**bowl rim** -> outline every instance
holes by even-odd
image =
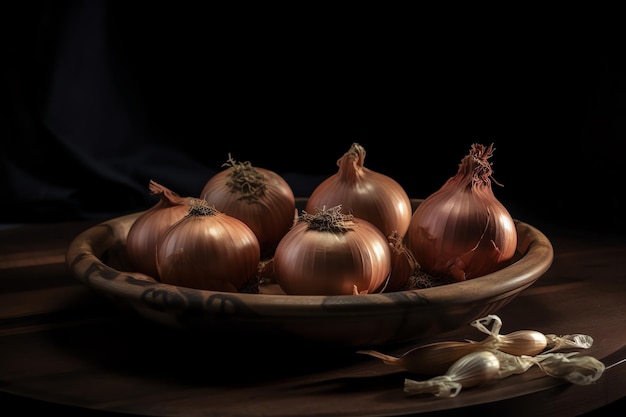
[[[292,318],[301,315],[306,317],[356,313],[360,315],[376,315],[387,311],[413,309],[417,304],[424,308],[438,308],[442,305],[458,305],[507,298],[531,285],[550,268],[554,257],[553,247],[546,235],[535,227],[514,218],[518,236],[517,252],[520,256],[512,264],[492,273],[464,281],[433,287],[392,292],[355,295],[303,295],[236,293],[197,289],[161,283],[143,274],[131,271],[120,271],[104,263],[101,256],[114,245],[124,245],[128,227],[143,211],[106,220],[83,231],[70,242],[66,252],[66,262],[75,277],[88,286],[118,298],[137,303],[146,303],[145,294],[149,289],[156,293],[178,292],[189,300],[203,300],[197,303],[191,302],[177,308],[208,311],[218,314],[224,310],[219,300],[237,299],[249,307],[250,315],[256,317],[278,316],[283,317],[287,312]],[[152,309],[168,309],[173,307],[162,297],[151,297],[149,302]],[[424,199],[411,199],[413,204],[420,204]]]

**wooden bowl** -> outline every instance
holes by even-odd
[[[496,272],[466,281],[429,288],[376,294],[327,296],[284,295],[276,285],[261,286],[258,293],[233,293],[203,290],[164,284],[149,276],[130,271],[126,256],[125,243],[130,226],[142,212],[138,212],[106,221],[84,231],[71,242],[66,252],[66,262],[77,279],[98,292],[117,301],[130,306],[145,318],[166,325],[200,332],[221,332],[225,335],[250,335],[251,340],[266,340],[270,337],[335,347],[362,348],[416,341],[470,324],[473,320],[495,313],[545,273],[552,264],[554,254],[552,244],[543,233],[531,225],[515,220],[518,236],[517,254],[512,264]],[[414,208],[424,200],[412,199]],[[306,199],[298,199],[298,206],[303,207]]]

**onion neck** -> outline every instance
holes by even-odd
[[[493,144],[487,147],[481,144],[473,144],[469,154],[464,157],[459,165],[457,174],[450,181],[460,184],[465,183],[468,187],[476,190],[481,189],[491,194],[491,183],[493,171],[490,159],[493,153]]]
[[[153,180],[150,180],[149,185],[149,190],[152,195],[159,195],[159,200],[154,207],[157,208],[164,208],[174,206],[187,204],[187,199],[184,197],[182,197],[177,193],[160,184]]]
[[[341,181],[352,183],[357,181],[364,175],[364,162],[366,153],[364,148],[357,143],[353,143],[351,147],[337,162],[339,169],[338,174]]]

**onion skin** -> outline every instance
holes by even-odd
[[[391,253],[387,240],[378,228],[365,220],[350,217],[349,226],[344,230],[317,230],[307,221],[299,220],[283,238],[277,247],[273,262],[275,279],[286,294],[293,295],[344,295],[363,294],[376,292],[386,281],[391,269]]]
[[[510,264],[517,247],[517,233],[514,221],[507,209],[498,201],[492,191],[490,177],[492,173],[491,164],[488,160],[491,156],[493,149],[492,145],[487,148],[479,144],[474,144],[467,156],[463,158],[456,175],[447,180],[443,186],[424,200],[414,211],[406,237],[406,246],[413,253],[423,272],[452,282],[456,282],[474,278],[494,272]]]
[[[169,228],[158,245],[157,266],[162,283],[212,291],[237,292],[242,289],[254,278],[260,259],[260,245],[253,231],[241,220],[220,212],[213,207],[200,205],[191,207],[189,214]]]
[[[353,143],[351,147],[337,162],[339,168],[338,172],[329,177],[317,186],[308,198],[305,211],[311,213],[320,208],[341,205],[343,212],[368,221],[378,227],[385,236],[389,236],[396,231],[400,236],[404,236],[411,220],[412,210],[410,199],[402,186],[389,176],[370,170],[364,166],[366,151],[359,143]]]
[[[184,197],[150,179],[149,188],[151,195],[159,195],[159,201],[152,207],[140,215],[131,226],[127,236],[126,249],[130,264],[136,272],[140,272],[159,280],[156,264],[156,248],[159,241],[169,227],[186,216],[191,206],[200,200],[192,197]]]
[[[279,174],[267,169],[253,166],[248,163],[239,163],[230,158],[226,169],[216,174],[207,181],[200,194],[201,198],[213,205],[220,211],[241,220],[249,226],[255,234],[260,244],[263,258],[271,257],[279,241],[287,232],[293,224],[296,216],[295,196],[290,186]]]

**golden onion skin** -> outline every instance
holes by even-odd
[[[260,258],[260,245],[253,231],[242,221],[226,214],[217,211],[210,215],[196,215],[191,213],[171,227],[165,234],[158,245],[157,266],[162,283],[199,289],[230,292],[237,292],[255,277]]]
[[[278,243],[293,224],[296,212],[295,197],[290,186],[284,178],[275,172],[261,167],[254,167],[249,164],[238,163],[231,160],[232,166],[212,176],[203,187],[200,195],[202,199],[213,205],[220,211],[241,220],[249,226],[256,235],[262,250],[262,257],[266,258],[271,257]],[[233,180],[233,175],[238,175],[243,172],[253,183],[242,181]]]
[[[316,209],[341,205],[343,212],[368,221],[378,227],[386,237],[395,232],[401,236],[405,234],[411,221],[412,209],[410,199],[402,186],[389,176],[370,170],[364,166],[365,150],[361,145],[354,143],[350,149],[337,162],[338,172],[327,178],[314,189],[307,201],[305,211],[312,213]]]
[[[307,222],[297,222],[283,238],[277,247],[273,262],[275,279],[285,293],[292,295],[345,295],[371,293],[376,292],[385,282],[391,270],[391,252],[386,239],[378,228],[365,220],[353,218],[353,229],[338,232],[334,231],[309,229]]]
[[[183,197],[169,189],[150,179],[149,188],[151,195],[159,195],[159,201],[152,207],[141,214],[130,227],[126,242],[126,249],[129,261],[134,270],[150,276],[158,280],[158,272],[156,264],[156,250],[158,242],[169,228],[188,214],[192,205],[197,203],[199,199],[191,197]]]
[[[493,193],[490,180],[491,166],[487,160],[491,155],[492,147],[486,148],[482,145],[474,144],[469,155],[464,158],[456,175],[452,177],[438,190],[426,198],[414,211],[406,236],[406,245],[413,254],[423,272],[454,282],[475,278],[498,270],[509,265],[516,252],[517,244],[517,233],[514,220],[503,204],[498,201]]]

